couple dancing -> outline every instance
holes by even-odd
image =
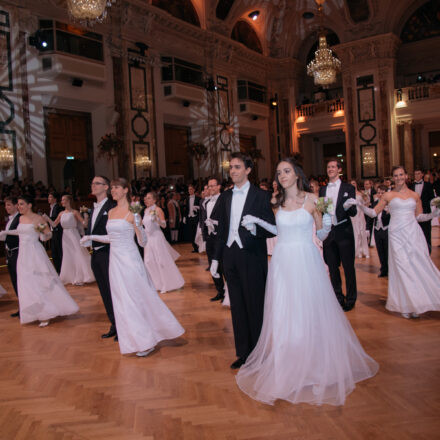
[[[215,278],[220,258],[229,289],[237,359],[230,368],[241,368],[236,378],[239,387],[252,398],[270,404],[279,399],[300,403],[343,405],[346,396],[355,388],[355,383],[375,375],[378,369],[377,363],[364,352],[339,304],[329,279],[321,256],[313,241],[313,226],[316,222],[317,236],[323,241],[330,232],[332,220],[328,214],[322,218],[315,208],[316,196],[309,192],[308,184],[300,167],[289,157],[278,164],[276,178],[278,187],[276,223],[270,203],[270,194],[251,185],[247,179],[253,164],[250,158],[241,153],[234,153],[230,161],[230,174],[235,186],[221,195],[212,215],[218,224],[216,248],[210,271]],[[267,265],[266,239],[275,234],[279,234],[269,269]]]

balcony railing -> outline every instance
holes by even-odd
[[[440,98],[440,83],[436,83],[432,84],[424,84],[402,88],[396,89],[396,103],[402,102],[413,101],[417,101],[431,99],[436,99]]]
[[[326,101],[318,103],[310,104],[304,104],[300,106],[297,106],[297,117],[309,117],[317,115],[322,115],[335,113],[335,112],[344,110],[344,101],[341,97],[341,99]]]

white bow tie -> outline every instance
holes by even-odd
[[[239,194],[244,194],[244,189],[240,188],[238,188],[234,187],[233,190],[234,193]]]
[[[328,183],[328,187],[336,187],[337,185],[337,183]]]

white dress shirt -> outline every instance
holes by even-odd
[[[331,183],[330,181],[327,186],[326,196],[332,199],[334,211],[334,213],[332,216],[332,224],[335,225],[337,224],[336,212],[336,208],[338,197],[339,191],[341,184],[341,180],[338,178],[335,182]]]
[[[89,231],[90,235],[92,233],[96,220],[102,208],[106,202],[107,202],[108,198],[106,198],[101,201],[102,202],[94,203],[94,208],[91,223],[91,231]]]
[[[53,208],[54,210],[55,203],[50,205],[50,210],[49,217],[52,217],[53,213]]]
[[[189,195],[189,207],[188,216],[191,217],[195,217],[194,211],[195,195],[191,195],[190,197]]]
[[[424,184],[423,180],[414,183],[415,192],[420,196],[421,196],[423,190]]]
[[[243,247],[239,235],[238,231],[240,226],[240,222],[244,206],[248,193],[250,187],[250,183],[248,180],[240,189],[234,186],[233,190],[233,194],[231,204],[231,209],[230,222],[229,233],[228,237],[227,246],[230,247],[235,241],[242,250]]]
[[[207,213],[207,217],[208,219],[211,217],[212,211],[214,207],[219,196],[219,194],[216,195],[212,196],[211,196],[205,205]]]

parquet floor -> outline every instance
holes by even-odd
[[[17,307],[14,295],[0,298],[0,440],[72,440],[95,439],[118,440],[207,439],[248,440],[273,439],[324,440],[384,439],[407,440],[440,439],[440,313],[429,313],[417,320],[405,320],[384,310],[387,280],[377,278],[378,260],[374,249],[372,258],[357,261],[359,298],[356,308],[347,314],[352,325],[367,352],[380,363],[380,371],[376,377],[358,385],[343,407],[292,405],[282,402],[270,407],[253,401],[239,391],[229,364],[235,359],[230,311],[208,300],[214,294],[204,256],[190,253],[189,245],[178,245],[177,250],[183,254],[178,263],[187,283],[183,290],[163,295],[165,301],[186,329],[185,335],[178,340],[165,343],[149,357],[121,356],[116,342],[101,339],[100,334],[107,330],[108,325],[96,285],[68,288],[82,310],[77,316],[57,320],[44,329],[34,324],[21,326],[17,320],[9,316]],[[434,229],[433,259],[440,267],[439,231]],[[0,272],[0,283],[10,291],[12,286],[3,268]]]

